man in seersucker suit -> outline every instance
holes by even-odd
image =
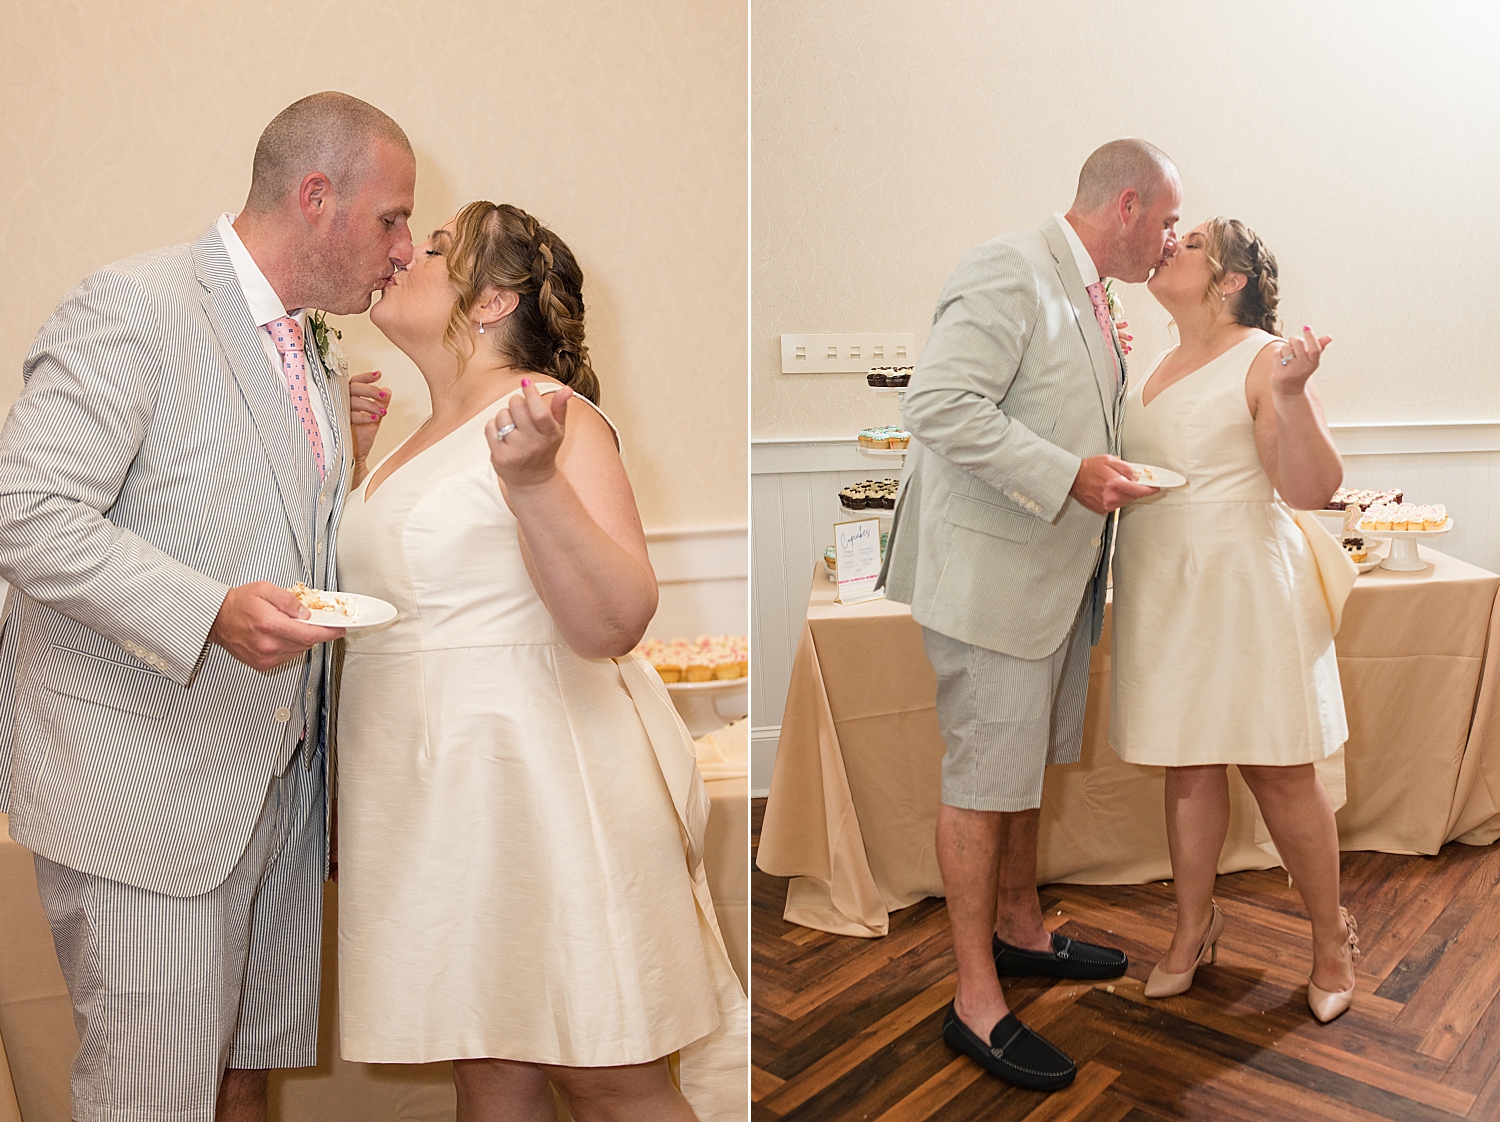
[[[995,238],[967,254],[947,281],[903,408],[913,445],[882,577],[889,597],[910,604],[937,677],[937,715],[946,746],[936,840],[958,969],[957,994],[944,1019],[943,1039],[1000,1078],[1041,1091],[1064,1087],[1075,1077],[1073,1061],[1010,1014],[998,977],[1022,973],[1088,980],[1119,976],[1128,965],[1124,953],[1047,933],[1034,885],[1044,765],[1074,762],[1080,757],[1090,648],[1102,625],[1113,510],[1156,489],[1137,484],[1117,453],[1124,366],[1116,330],[1107,313],[1102,277],[1144,282],[1155,264],[1174,252],[1182,189],[1176,168],[1163,151],[1129,138],[1104,145],[1085,161],[1073,206],[1036,229]]]
[[[105,266],[70,291],[39,333],[23,368],[26,384],[0,434],[0,572],[12,585],[0,657],[0,753],[0,802],[15,840],[35,851],[38,884],[82,1035],[71,1075],[76,1122],[258,1122],[266,1117],[266,1069],[315,1065],[325,830],[328,646],[343,631],[311,625],[288,585],[336,588],[333,545],[349,464],[368,450],[369,425],[350,430],[348,380],[325,366],[305,310],[360,313],[397,268],[410,262],[415,161],[405,133],[384,113],[344,93],[319,93],[294,103],[269,123],[256,148],[250,194],[239,216],[223,215],[195,241]]]

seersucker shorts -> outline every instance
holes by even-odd
[[[73,1004],[81,1044],[72,1068],[73,1120],[84,1122],[212,1122],[224,1068],[265,1069],[313,1066],[316,1062],[324,861],[324,778],[321,754],[308,770],[300,754],[270,784],[265,804],[245,853],[220,887],[190,899],[168,896],[69,868],[35,856],[38,886]]]
[[[1040,807],[1045,766],[1078,762],[1081,752],[1091,652],[1089,618],[1082,605],[1068,634],[1053,655],[1032,661],[968,644],[923,627],[924,646],[937,678],[936,710],[946,749],[941,766],[942,803],[961,809],[1012,812]]]

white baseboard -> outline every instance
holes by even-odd
[[[780,725],[751,729],[751,745],[750,749],[751,765],[751,798],[767,797],[769,790],[776,751],[780,733]]]

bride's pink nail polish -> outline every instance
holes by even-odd
[[[523,377],[521,385],[524,389],[530,385],[530,380]]]

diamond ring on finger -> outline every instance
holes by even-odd
[[[508,434],[515,431],[516,427],[514,423],[509,423],[496,430],[496,441],[503,441]]]

